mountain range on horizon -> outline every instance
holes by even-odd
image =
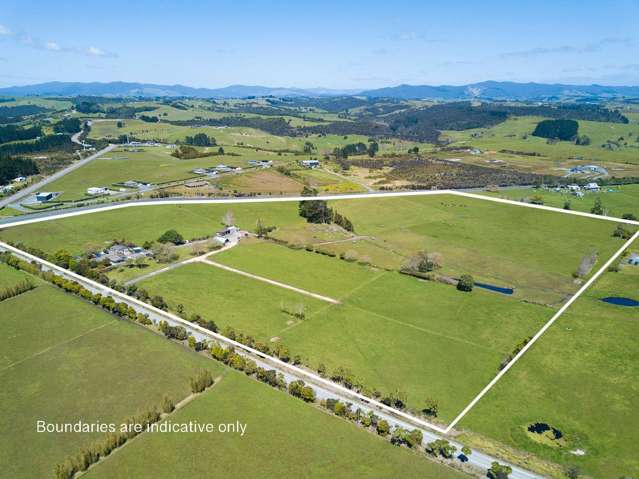
[[[81,96],[129,97],[181,97],[226,99],[231,98],[262,97],[266,96],[285,97],[360,96],[375,98],[459,100],[475,99],[532,101],[537,100],[556,100],[572,98],[610,99],[615,98],[639,98],[639,86],[626,86],[582,85],[487,81],[464,85],[403,85],[367,90],[316,88],[274,87],[254,85],[232,85],[221,88],[198,88],[178,84],[170,85],[130,82],[51,82],[29,85],[0,88],[0,96],[62,96],[66,97]]]

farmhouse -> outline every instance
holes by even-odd
[[[316,160],[313,159],[309,160],[303,160],[300,162],[303,167],[312,169],[319,168],[321,165],[319,161],[320,160]]]
[[[36,201],[41,202],[45,202],[49,201],[54,198],[54,193],[52,192],[37,192],[36,195]]]
[[[87,195],[91,195],[92,196],[108,194],[109,193],[109,189],[105,187],[90,187],[85,191],[87,191]]]
[[[129,246],[121,244],[115,244],[105,250],[97,253],[94,256],[97,261],[104,261],[108,260],[111,264],[117,264],[143,257],[150,257],[154,255],[151,252],[139,246]]]
[[[567,185],[567,189],[571,192],[581,191],[580,190],[580,186],[576,184],[569,184],[571,185]]]
[[[600,190],[600,186],[595,182],[591,182],[584,186],[584,189],[590,191],[598,191]]]
[[[233,240],[238,240],[241,233],[239,228],[236,226],[226,226],[223,230],[216,232],[215,239],[222,244],[226,244]]]

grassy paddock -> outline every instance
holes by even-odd
[[[636,308],[610,305],[600,301],[603,296],[622,296],[639,299],[639,267],[625,266],[619,273],[607,273],[568,310],[519,362],[478,404],[461,423],[461,427],[480,433],[483,438],[468,432],[468,436],[478,444],[496,440],[518,449],[531,452],[540,457],[566,465],[578,465],[585,474],[594,477],[632,477],[639,469],[639,461],[636,454],[636,442],[639,418],[635,412],[639,388],[637,384],[639,357],[636,346],[639,335],[639,314]],[[539,437],[526,431],[527,425],[534,422],[544,422],[560,430],[564,436],[562,441],[540,441]],[[584,455],[575,455],[569,451],[583,450]]]
[[[189,377],[202,368],[207,368],[217,375],[223,368],[135,325],[119,320],[92,305],[49,286],[41,286],[36,289],[0,304],[0,324],[3,334],[0,362],[0,378],[3,384],[0,395],[4,413],[0,419],[0,434],[7,439],[0,443],[0,467],[7,478],[51,477],[55,465],[103,435],[66,433],[57,434],[37,433],[35,429],[37,419],[53,423],[74,423],[78,421],[118,423],[148,407],[159,403],[166,393],[177,401],[189,394]]]
[[[363,478],[393,477],[449,479],[467,476],[453,470],[431,462],[410,451],[390,446],[380,438],[358,431],[356,426],[313,408],[296,399],[234,373],[229,374],[216,386],[175,414],[173,421],[180,422],[247,423],[246,435],[213,433],[177,434],[146,434],[90,471],[87,477],[98,479],[129,477],[173,478],[179,476],[207,476],[211,470],[223,470],[227,477],[246,477]]]

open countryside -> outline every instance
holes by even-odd
[[[291,478],[638,479],[639,289],[639,90],[638,2],[544,1],[529,5],[494,1],[400,2],[293,2],[208,3],[152,2],[4,1],[0,10],[0,380],[0,437],[0,478],[94,479]]]

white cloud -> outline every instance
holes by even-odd
[[[92,46],[91,46],[86,49],[86,53],[93,56],[105,56],[106,52],[96,47]]]
[[[5,36],[12,37],[15,42],[34,49],[41,50],[46,50],[52,52],[59,52],[79,54],[88,56],[106,58],[114,58],[118,55],[94,46],[85,47],[65,46],[53,41],[44,42],[37,38],[23,31],[14,33],[13,31],[4,25],[0,24],[0,36]]]

